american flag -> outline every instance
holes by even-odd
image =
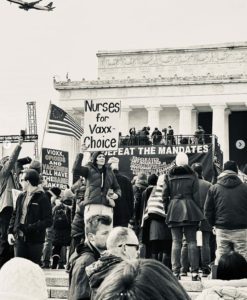
[[[83,133],[83,129],[70,115],[60,108],[53,104],[51,104],[50,107],[50,111],[47,129],[47,132],[52,133],[70,136],[72,136],[79,140]]]

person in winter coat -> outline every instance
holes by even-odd
[[[199,257],[196,240],[196,232],[200,221],[204,219],[204,216],[200,208],[199,183],[196,175],[188,165],[188,156],[184,153],[180,152],[176,158],[176,166],[173,167],[165,178],[163,189],[163,198],[167,212],[166,222],[171,229],[172,237],[172,252],[171,256],[172,264],[172,271],[177,278],[180,278],[180,271],[181,265],[180,261],[183,235],[183,233],[188,244],[188,252],[190,264],[191,266],[192,280],[195,281],[199,280],[198,272],[199,266]]]
[[[125,227],[118,226],[112,229],[109,235],[106,243],[107,249],[101,256],[97,261],[86,267],[86,272],[89,279],[89,283],[91,288],[91,300],[95,299],[95,297],[97,290],[104,279],[111,272],[115,266],[124,260],[130,259],[134,259],[138,257],[139,242],[133,230]]]
[[[116,178],[121,190],[121,197],[115,202],[115,206],[113,209],[113,227],[120,226],[122,226],[127,227],[131,218],[132,218],[134,209],[134,197],[132,185],[129,179],[125,176],[120,173],[119,172],[119,159],[115,157],[111,157],[108,161],[116,177]]]
[[[68,300],[89,300],[91,291],[90,290],[89,281],[85,269],[88,266],[99,259],[102,252],[106,250],[106,241],[110,232],[112,228],[112,219],[108,216],[100,215],[96,215],[91,217],[86,221],[85,225],[86,237],[87,237],[85,242],[77,246],[75,253],[71,256],[70,260],[69,283],[69,293]]]
[[[223,255],[222,255],[217,266],[216,277],[217,280],[205,281],[204,284],[204,289],[200,296],[196,300],[223,300],[221,299],[230,300],[247,300],[247,262],[243,256],[236,252],[232,251],[228,253]]]
[[[71,243],[70,245],[69,258],[75,250],[77,246],[78,245],[83,242],[85,238],[84,221],[84,198],[86,187],[85,183],[85,179],[81,177],[81,178],[78,179],[74,185],[72,185],[71,189],[75,194],[72,205],[71,214],[72,223],[71,226]]]
[[[158,300],[189,300],[190,298],[180,283],[174,277],[169,269],[159,262],[151,259],[134,259],[132,260],[125,260],[117,265],[108,276],[104,279],[97,292],[95,300],[149,300],[153,299]]]
[[[53,243],[54,236],[53,223],[51,226],[46,229],[45,241],[44,244],[42,254],[42,265],[41,267],[46,269],[50,268],[50,263],[52,255]],[[55,207],[55,200],[60,198],[62,192],[60,188],[56,187],[51,187],[53,188],[49,189],[45,192],[47,194],[46,195],[50,201],[52,209]]]
[[[43,190],[39,185],[40,178],[38,172],[34,170],[29,169],[22,173],[20,181],[24,192],[18,196],[15,209],[12,215],[8,231],[8,241],[10,245],[14,244],[15,252],[15,256],[29,259],[35,263],[40,264],[41,254],[42,256],[43,245],[45,238],[46,229],[52,225],[52,210],[50,201],[46,196]]]
[[[85,210],[84,211],[84,220],[86,223],[86,219],[93,215],[100,214],[108,214],[112,219],[113,215],[113,207],[115,206],[115,202],[121,195],[121,191],[119,185],[115,176],[113,172],[108,164],[106,164],[106,160],[105,156],[103,152],[98,151],[93,153],[90,161],[85,166],[81,166],[81,162],[83,158],[83,153],[78,154],[74,163],[73,168],[74,178],[82,176],[86,179],[86,189],[84,199]]]
[[[64,269],[64,264],[61,260],[59,264],[59,259],[61,259],[62,253],[63,248],[70,245],[71,237],[71,211],[70,207],[64,204],[64,199],[60,200],[61,199],[56,199],[55,202],[55,206],[54,206],[52,211],[53,219],[53,240],[52,242],[53,246],[52,255],[52,264],[51,268],[56,269],[58,265],[59,270],[60,269]]]
[[[148,195],[150,189],[152,190],[148,199],[144,215],[144,219],[143,232],[147,231],[148,237],[148,249],[150,246],[150,250],[146,252],[151,252],[151,257],[164,263],[167,267],[171,268],[171,248],[172,242],[171,231],[168,227],[166,223],[166,216],[162,196],[162,192],[164,181],[164,174],[158,177],[154,174],[149,176],[148,181],[154,184],[150,186],[143,192],[143,197],[147,191]]]
[[[148,186],[147,177],[145,173],[141,173],[141,171],[137,176],[137,177],[133,186],[134,200],[134,220],[137,224],[137,227],[140,228],[141,224],[144,207],[143,199],[142,198],[142,194]]]
[[[224,171],[218,176],[217,183],[209,189],[205,205],[205,216],[211,226],[215,226],[216,230],[216,241],[217,245],[216,256],[216,264],[221,256],[233,249],[243,255],[247,260],[247,238],[246,240],[247,232],[247,185],[241,181],[238,175],[238,168],[236,162],[232,161],[227,161],[223,166]]]
[[[7,236],[7,232],[10,220],[12,215],[13,209],[13,202],[12,189],[19,189],[19,183],[17,178],[14,173],[14,170],[17,159],[22,147],[21,146],[23,142],[23,138],[21,136],[18,143],[10,157],[3,157],[0,161],[0,268],[8,260],[13,257],[13,248],[8,243]]]

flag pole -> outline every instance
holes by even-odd
[[[48,111],[46,116],[45,127],[43,131],[42,139],[40,149],[40,157],[42,161],[42,151],[44,140],[45,135],[47,128],[49,118],[51,110],[51,101],[50,99],[49,104]]]

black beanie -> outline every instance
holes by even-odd
[[[55,196],[59,197],[61,193],[61,189],[57,187],[53,187],[49,190],[54,194],[55,194]]]
[[[151,174],[148,178],[148,184],[151,185],[155,185],[153,186],[157,185],[158,177],[156,174]]]
[[[225,163],[223,169],[224,171],[227,170],[233,171],[237,173],[238,173],[238,169],[237,164],[235,161],[228,161],[226,162]]]

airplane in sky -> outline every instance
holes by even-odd
[[[20,0],[6,0],[9,1],[11,3],[15,3],[20,5],[19,8],[28,11],[30,9],[43,10],[48,11],[52,11],[55,7],[51,6],[53,5],[53,2],[51,2],[45,6],[38,5],[38,3],[42,1],[43,0],[40,0],[32,2],[28,2]]]

